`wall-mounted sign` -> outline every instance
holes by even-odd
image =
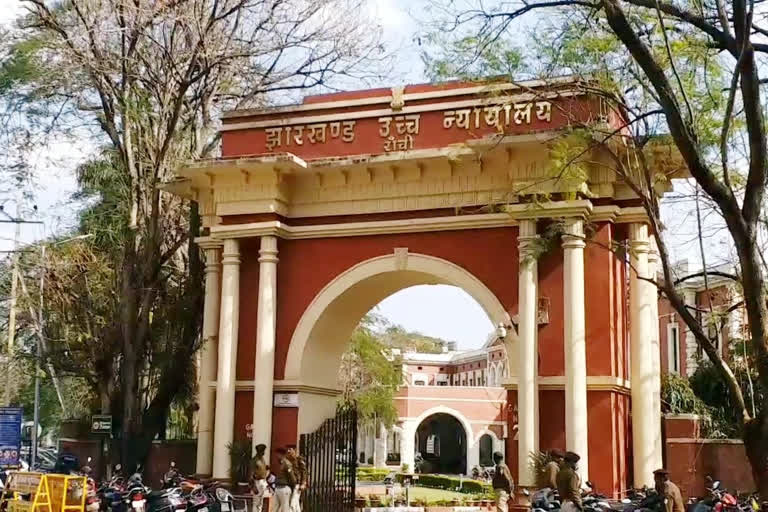
[[[106,434],[108,435],[112,433],[112,415],[92,415],[91,432],[95,434]]]
[[[18,469],[20,466],[19,458],[21,446],[21,436],[22,408],[16,407],[2,407],[0,410],[0,469]]]
[[[274,393],[274,407],[291,408],[298,408],[299,404],[298,393]]]

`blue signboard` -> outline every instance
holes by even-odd
[[[0,468],[5,469],[17,469],[21,466],[19,460],[21,445],[21,436],[22,408],[18,407],[0,407]]]

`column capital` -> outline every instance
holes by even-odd
[[[519,222],[518,247],[522,262],[524,256],[526,256],[531,252],[530,245],[536,240],[540,238],[537,232],[537,223],[535,219],[524,219]]]
[[[659,261],[659,256],[658,247],[654,238],[652,236],[649,241],[648,263],[654,265]]]
[[[277,237],[269,235],[262,236],[260,241],[259,260],[260,263],[276,263],[280,260],[278,258]]]
[[[221,272],[221,263],[220,250],[217,248],[209,248],[205,250],[205,273],[215,273],[217,274]]]
[[[223,241],[219,239],[208,236],[198,237],[194,239],[196,244],[207,252],[209,250],[221,249],[223,246]]]
[[[561,244],[564,249],[582,249],[586,246],[583,225],[583,220],[580,218],[567,218],[563,224],[564,228],[561,238]]]
[[[648,237],[648,225],[644,223],[632,223],[629,227],[629,236],[630,246],[633,252],[638,253],[648,253],[650,250],[650,243]]]
[[[222,265],[240,265],[241,261],[239,247],[239,241],[236,239],[225,239],[224,241],[222,255]]]

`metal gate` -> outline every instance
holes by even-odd
[[[309,486],[302,494],[303,512],[354,512],[357,459],[357,409],[352,405],[342,405],[337,408],[335,417],[328,419],[313,433],[300,435],[300,453],[306,459],[309,475]]]

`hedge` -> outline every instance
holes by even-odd
[[[391,471],[387,469],[376,468],[366,467],[359,467],[357,470],[357,481],[375,482],[379,482],[383,481],[385,477],[391,473]]]
[[[418,480],[414,481],[414,485],[424,487],[458,492],[472,494],[482,494],[492,492],[491,485],[482,482],[470,479],[462,479],[440,475],[426,474],[418,474]],[[404,474],[398,474],[397,477],[398,482],[402,483],[404,479]]]

